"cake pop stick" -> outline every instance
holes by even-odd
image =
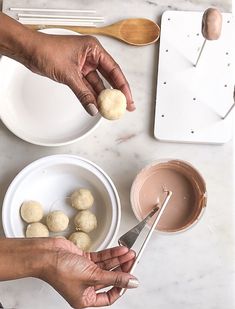
[[[204,13],[202,19],[202,27],[201,31],[203,36],[205,39],[202,46],[198,57],[195,66],[196,67],[198,63],[207,40],[215,40],[219,39],[221,33],[222,25],[222,16],[219,10],[215,8],[208,8]]]
[[[225,115],[226,116],[221,117],[224,121],[225,117],[226,119],[227,117],[231,112],[234,108],[235,106],[235,85],[234,87],[233,98],[234,102]]]

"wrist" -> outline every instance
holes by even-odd
[[[0,54],[7,56],[16,60],[26,65],[33,56],[33,53],[35,48],[34,46],[37,39],[38,32],[29,29],[13,19],[6,15],[0,12]]]
[[[0,239],[0,281],[18,279],[18,278],[33,277],[41,278],[41,274],[49,270],[53,267],[54,251],[54,238],[26,239],[7,239]]]

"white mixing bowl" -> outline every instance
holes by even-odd
[[[26,223],[21,220],[20,213],[20,207],[22,203],[27,200],[34,200],[38,201],[43,205],[44,211],[44,215],[53,210],[62,210],[69,216],[70,220],[69,228],[64,233],[65,237],[76,230],[73,223],[73,218],[77,211],[69,205],[69,197],[74,190],[78,188],[88,188],[93,193],[95,202],[91,209],[97,217],[98,227],[90,235],[92,239],[91,251],[101,250],[107,248],[114,239],[119,228],[121,213],[120,203],[117,191],[111,180],[103,170],[93,163],[83,158],[71,155],[52,155],[54,156],[45,157],[34,162],[23,169],[14,179],[8,189],[4,199],[2,211],[3,228],[7,237],[25,237]]]

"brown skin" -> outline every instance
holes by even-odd
[[[63,239],[40,239],[0,239],[0,281],[29,277],[39,278],[47,282],[57,290],[69,303],[73,308],[77,309],[94,306],[103,306],[110,305],[119,298],[120,287],[135,288],[138,282],[128,280],[135,278],[128,273],[134,260],[134,253],[123,247],[112,248],[98,253],[85,253],[70,242]],[[2,13],[0,13],[0,54],[10,57],[20,62],[32,71],[69,86],[89,113],[93,116],[97,111],[97,96],[104,87],[97,71],[101,73],[112,86],[122,91],[127,99],[127,108],[130,112],[135,109],[128,83],[120,68],[112,58],[95,38],[88,36],[63,36],[49,35],[30,30]],[[100,288],[112,286],[108,292],[97,293]],[[114,271],[109,271],[115,267],[118,268]]]
[[[68,85],[78,98],[84,107],[90,114],[94,115],[94,108],[97,113],[97,96],[104,87],[102,80],[99,76],[98,72],[109,82],[112,87],[120,90],[125,94],[127,101],[127,110],[134,111],[135,107],[132,97],[129,85],[119,66],[102,46],[97,39],[91,36],[71,36],[49,35],[29,29],[0,12],[0,53],[18,61],[34,72],[52,79],[58,82]],[[89,104],[93,104],[93,113],[90,112],[92,108],[87,108]]]
[[[77,309],[89,307],[97,307],[110,305],[116,301],[119,297],[120,288],[134,288],[130,284],[129,279],[135,278],[128,273],[135,258],[135,253],[124,247],[118,247],[101,251],[96,253],[85,253],[69,241],[64,239],[48,238],[40,238],[38,239],[0,239],[0,281],[10,280],[28,277],[33,277],[41,279],[48,283],[64,297],[73,308]],[[112,286],[107,292],[98,292],[99,289]],[[115,271],[109,271],[115,267]]]

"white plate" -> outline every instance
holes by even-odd
[[[34,144],[46,146],[59,146],[68,144],[76,141],[83,137],[89,132],[96,127],[101,118],[100,116],[92,117],[88,115],[78,100],[69,87],[33,73],[21,64],[7,57],[3,57],[0,61],[0,116],[5,126],[17,136],[24,140]],[[52,34],[77,35],[75,32],[63,29],[48,29],[43,31]]]
[[[98,225],[97,229],[90,234],[93,244],[91,250],[101,250],[108,247],[115,237],[119,227],[121,212],[118,194],[110,178],[98,166],[91,162],[80,157],[69,155],[54,155],[37,160],[26,167],[15,177],[8,189],[4,199],[2,210],[2,216],[4,232],[7,237],[24,237],[26,225],[22,220],[20,216],[20,207],[23,201],[28,200],[35,200],[41,202],[44,208],[44,215],[53,210],[62,210],[69,216],[70,220],[69,228],[65,231],[64,236],[68,236],[71,232],[75,231],[73,223],[73,218],[77,211],[70,206],[66,197],[70,196],[73,191],[78,188],[88,188],[93,193],[95,202],[91,209],[97,216]]]

